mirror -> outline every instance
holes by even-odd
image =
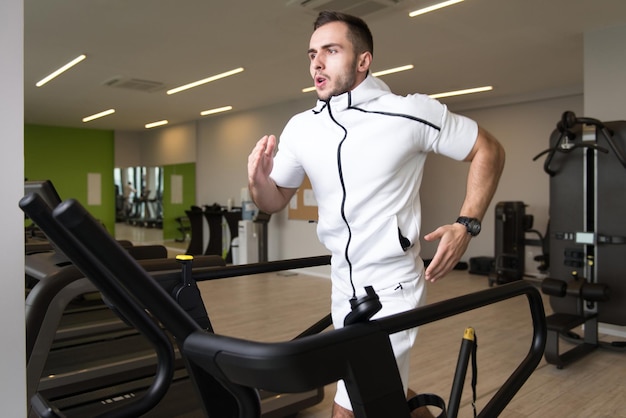
[[[116,222],[124,222],[131,225],[155,228],[163,228],[163,167],[151,167],[137,166],[137,167],[114,168],[114,181],[116,193]]]

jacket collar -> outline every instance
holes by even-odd
[[[316,107],[312,110],[316,113],[320,113],[327,105],[330,105],[334,111],[343,111],[350,107],[357,106],[363,103],[365,103],[391,92],[390,88],[382,81],[369,73],[365,80],[352,90],[336,96],[333,96],[327,101],[318,100]]]

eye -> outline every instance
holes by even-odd
[[[314,53],[310,53],[309,56],[310,60],[314,60],[316,56],[316,54]]]

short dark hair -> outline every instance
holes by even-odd
[[[355,52],[359,53],[369,51],[373,56],[373,36],[368,26],[365,21],[358,17],[343,13],[334,11],[322,11],[319,14],[313,25],[315,30],[328,23],[335,22],[344,22],[348,27],[348,36],[353,45]]]

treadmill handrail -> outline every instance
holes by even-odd
[[[214,372],[223,373],[224,377],[241,384],[277,392],[302,391],[331,383],[346,376],[329,372],[340,367],[341,362],[348,362],[356,347],[364,345],[359,339],[380,331],[390,334],[436,321],[488,305],[523,295],[527,297],[533,325],[533,336],[529,352],[480,413],[480,417],[498,416],[532,373],[542,359],[547,336],[547,329],[541,294],[535,287],[523,280],[420,307],[401,313],[335,330],[328,331],[321,335],[302,338],[296,341],[275,343],[262,343],[230,337],[195,333],[185,340],[184,353]],[[329,344],[338,344],[355,340],[355,347],[349,348],[344,357],[336,355],[326,356],[322,354]],[[378,355],[370,353],[371,358],[379,359]],[[300,376],[306,376],[309,380],[303,380]]]
[[[98,417],[135,417],[144,414],[154,407],[163,397],[169,388],[173,376],[175,355],[173,348],[168,338],[157,324],[131,296],[112,282],[98,279],[102,270],[98,260],[86,251],[81,251],[80,245],[76,245],[75,239],[52,218],[52,210],[39,195],[31,193],[20,200],[19,206],[62,250],[85,275],[93,281],[103,294],[116,304],[127,307],[124,311],[126,317],[150,342],[156,351],[158,362],[154,379],[150,387],[142,397],[122,407],[103,413]]]

